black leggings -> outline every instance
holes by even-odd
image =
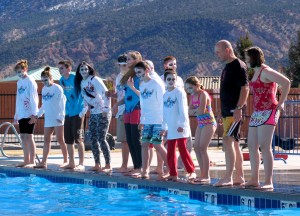
[[[138,124],[133,124],[125,123],[125,128],[127,141],[129,148],[134,167],[134,169],[140,169],[142,166],[142,159],[141,146],[140,135],[140,131],[138,128]]]

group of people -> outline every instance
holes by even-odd
[[[14,119],[19,125],[24,154],[24,162],[16,166],[25,167],[46,168],[50,146],[51,136],[54,131],[61,148],[64,160],[61,167],[68,169],[84,169],[84,147],[83,140],[85,115],[89,110],[90,116],[88,125],[91,135],[91,143],[95,164],[90,170],[95,171],[112,171],[110,151],[106,138],[112,114],[117,118],[117,140],[122,143],[122,165],[115,171],[138,178],[146,179],[150,178],[150,166],[155,148],[157,155],[157,167],[155,171],[160,179],[171,181],[178,181],[178,166],[184,166],[187,176],[187,180],[193,183],[204,184],[210,183],[210,175],[209,170],[210,164],[208,147],[217,127],[217,120],[222,122],[224,130],[223,138],[226,166],[226,173],[214,186],[246,185],[244,187],[257,187],[263,189],[273,189],[273,157],[271,147],[271,142],[277,122],[290,88],[290,81],[284,76],[266,65],[263,52],[259,47],[251,47],[245,50],[246,63],[235,57],[231,43],[225,39],[215,43],[215,55],[226,64],[221,75],[220,97],[221,103],[221,113],[213,114],[210,94],[204,90],[197,76],[192,76],[183,81],[177,73],[177,65],[176,58],[168,55],[164,60],[164,73],[161,77],[155,72],[153,62],[143,59],[141,54],[137,51],[128,51],[118,57],[119,72],[116,78],[114,91],[109,91],[92,66],[86,62],[79,63],[75,75],[70,73],[73,65],[68,61],[58,62],[59,70],[62,76],[58,85],[53,82],[50,68],[46,67],[40,77],[44,85],[42,92],[42,106],[38,109],[37,84],[27,74],[28,67],[27,61],[22,60],[15,65],[15,70],[20,78],[17,85],[16,113]],[[251,179],[245,183],[243,168],[243,158],[239,145],[240,129],[250,89],[253,94],[253,112],[250,119],[248,134],[248,146],[250,154],[251,172]],[[45,121],[43,159],[39,164],[35,164],[35,144],[32,136],[37,119],[44,114]],[[264,162],[265,178],[265,184],[260,187],[259,176],[259,169],[260,157],[259,148]],[[196,116],[198,124],[195,134],[194,145],[192,143],[189,116]],[[191,157],[192,145],[195,151],[201,174],[197,176],[195,172],[195,165]],[[75,166],[74,155],[74,143],[78,144],[79,164]],[[252,79],[248,80],[248,68],[253,68],[255,72]],[[101,166],[100,159],[100,148],[104,156],[106,166]],[[278,84],[281,88],[281,94],[278,102],[276,98]],[[111,97],[117,98],[117,103],[111,108]],[[133,169],[128,168],[129,154],[133,163]],[[176,145],[179,149],[180,158],[176,157]],[[187,93],[191,95],[188,105]],[[233,177],[234,167],[237,174]]]

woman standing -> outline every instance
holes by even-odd
[[[63,162],[62,167],[68,163],[68,158],[67,149],[66,145],[64,141],[64,127],[65,107],[66,99],[63,93],[63,88],[53,82],[52,73],[51,75],[50,67],[46,67],[41,74],[41,81],[43,82],[44,86],[42,90],[42,105],[36,117],[35,121],[44,114],[44,140],[43,155],[42,162],[33,167],[36,168],[47,168],[47,161],[48,157],[51,147],[51,136],[55,130],[56,139],[60,146],[62,151],[63,157]]]
[[[85,105],[79,116],[83,117],[89,108],[90,111],[89,128],[91,135],[91,142],[93,157],[94,155],[95,166],[90,169],[90,171],[111,171],[110,162],[111,164],[110,148],[106,138],[109,127],[111,116],[111,100],[105,95],[108,90],[101,78],[97,77],[95,69],[85,62],[81,62],[78,66],[76,71],[75,86],[80,86],[84,101]],[[100,157],[100,151],[99,146],[103,153],[106,163],[105,167],[101,168]]]
[[[251,171],[251,179],[244,185],[247,187],[256,187],[263,189],[273,189],[273,156],[271,146],[274,131],[279,118],[280,112],[284,107],[284,102],[287,98],[290,87],[290,81],[284,76],[278,72],[266,65],[263,52],[259,47],[251,47],[245,50],[245,55],[247,66],[253,68],[255,72],[250,84],[250,88],[253,94],[253,105],[254,111],[251,116],[249,124],[248,137],[248,146],[250,155]],[[259,178],[259,147],[261,151],[264,164],[265,176],[265,186],[260,187]],[[278,102],[276,99],[277,83],[281,86],[282,90],[280,99]]]
[[[38,103],[39,101],[37,91],[37,85],[35,81],[27,75],[28,68],[28,64],[27,60],[20,60],[16,65],[14,69],[17,74],[19,78],[17,85],[16,104],[16,108],[14,118],[14,124],[19,124],[20,136],[22,143],[23,150],[24,154],[24,162],[15,166],[20,167],[32,167],[35,165],[36,147],[33,137],[33,134],[35,125],[36,124],[32,121],[36,115],[38,111]]]
[[[126,53],[127,58],[128,72],[124,75],[120,81],[120,84],[124,86],[125,93],[124,100],[118,101],[118,106],[125,102],[124,123],[125,125],[126,137],[134,167],[134,169],[131,173],[131,175],[139,175],[141,171],[142,163],[142,159],[140,133],[138,126],[140,122],[140,111],[141,113],[140,102],[139,91],[140,79],[136,75],[134,69],[134,65],[138,62],[142,60],[142,57],[140,53],[136,51],[130,51]]]
[[[208,93],[204,91],[202,86],[198,78],[194,76],[190,76],[185,82],[185,86],[187,90],[191,95],[191,98],[189,108],[189,115],[193,116],[197,116],[198,126],[196,130],[195,137],[194,148],[200,168],[200,177],[195,180],[195,182],[204,183],[209,183],[210,179],[209,170],[210,162],[208,154],[208,147],[215,132],[217,125],[213,112],[212,113],[211,99]]]

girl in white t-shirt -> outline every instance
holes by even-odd
[[[63,157],[63,162],[62,167],[68,163],[68,158],[67,149],[66,145],[64,141],[64,130],[65,106],[66,100],[62,87],[54,83],[51,72],[50,71],[50,67],[46,67],[41,74],[41,81],[43,82],[44,86],[42,90],[42,104],[36,117],[36,119],[44,114],[44,137],[43,158],[41,163],[37,164],[34,168],[43,168],[43,169],[47,168],[47,161],[48,157],[51,147],[51,137],[55,130],[56,139],[60,146],[62,151]]]
[[[170,171],[170,175],[165,179],[173,181],[177,181],[178,175],[177,166],[176,147],[177,145],[183,163],[188,174],[187,179],[190,181],[195,179],[196,177],[194,164],[190,154],[186,147],[187,140],[191,133],[190,130],[187,100],[186,94],[183,88],[177,87],[175,86],[177,75],[175,71],[171,69],[165,70],[164,78],[167,88],[167,89],[163,97],[163,127],[164,131],[167,131],[167,154],[168,164]]]

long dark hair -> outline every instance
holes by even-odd
[[[80,73],[80,68],[84,65],[86,65],[88,67],[89,71],[89,75],[95,76],[97,73],[95,69],[90,65],[86,62],[85,61],[81,62],[78,66],[76,70],[75,79],[75,91],[77,98],[81,92],[81,82],[83,78],[81,74]]]

